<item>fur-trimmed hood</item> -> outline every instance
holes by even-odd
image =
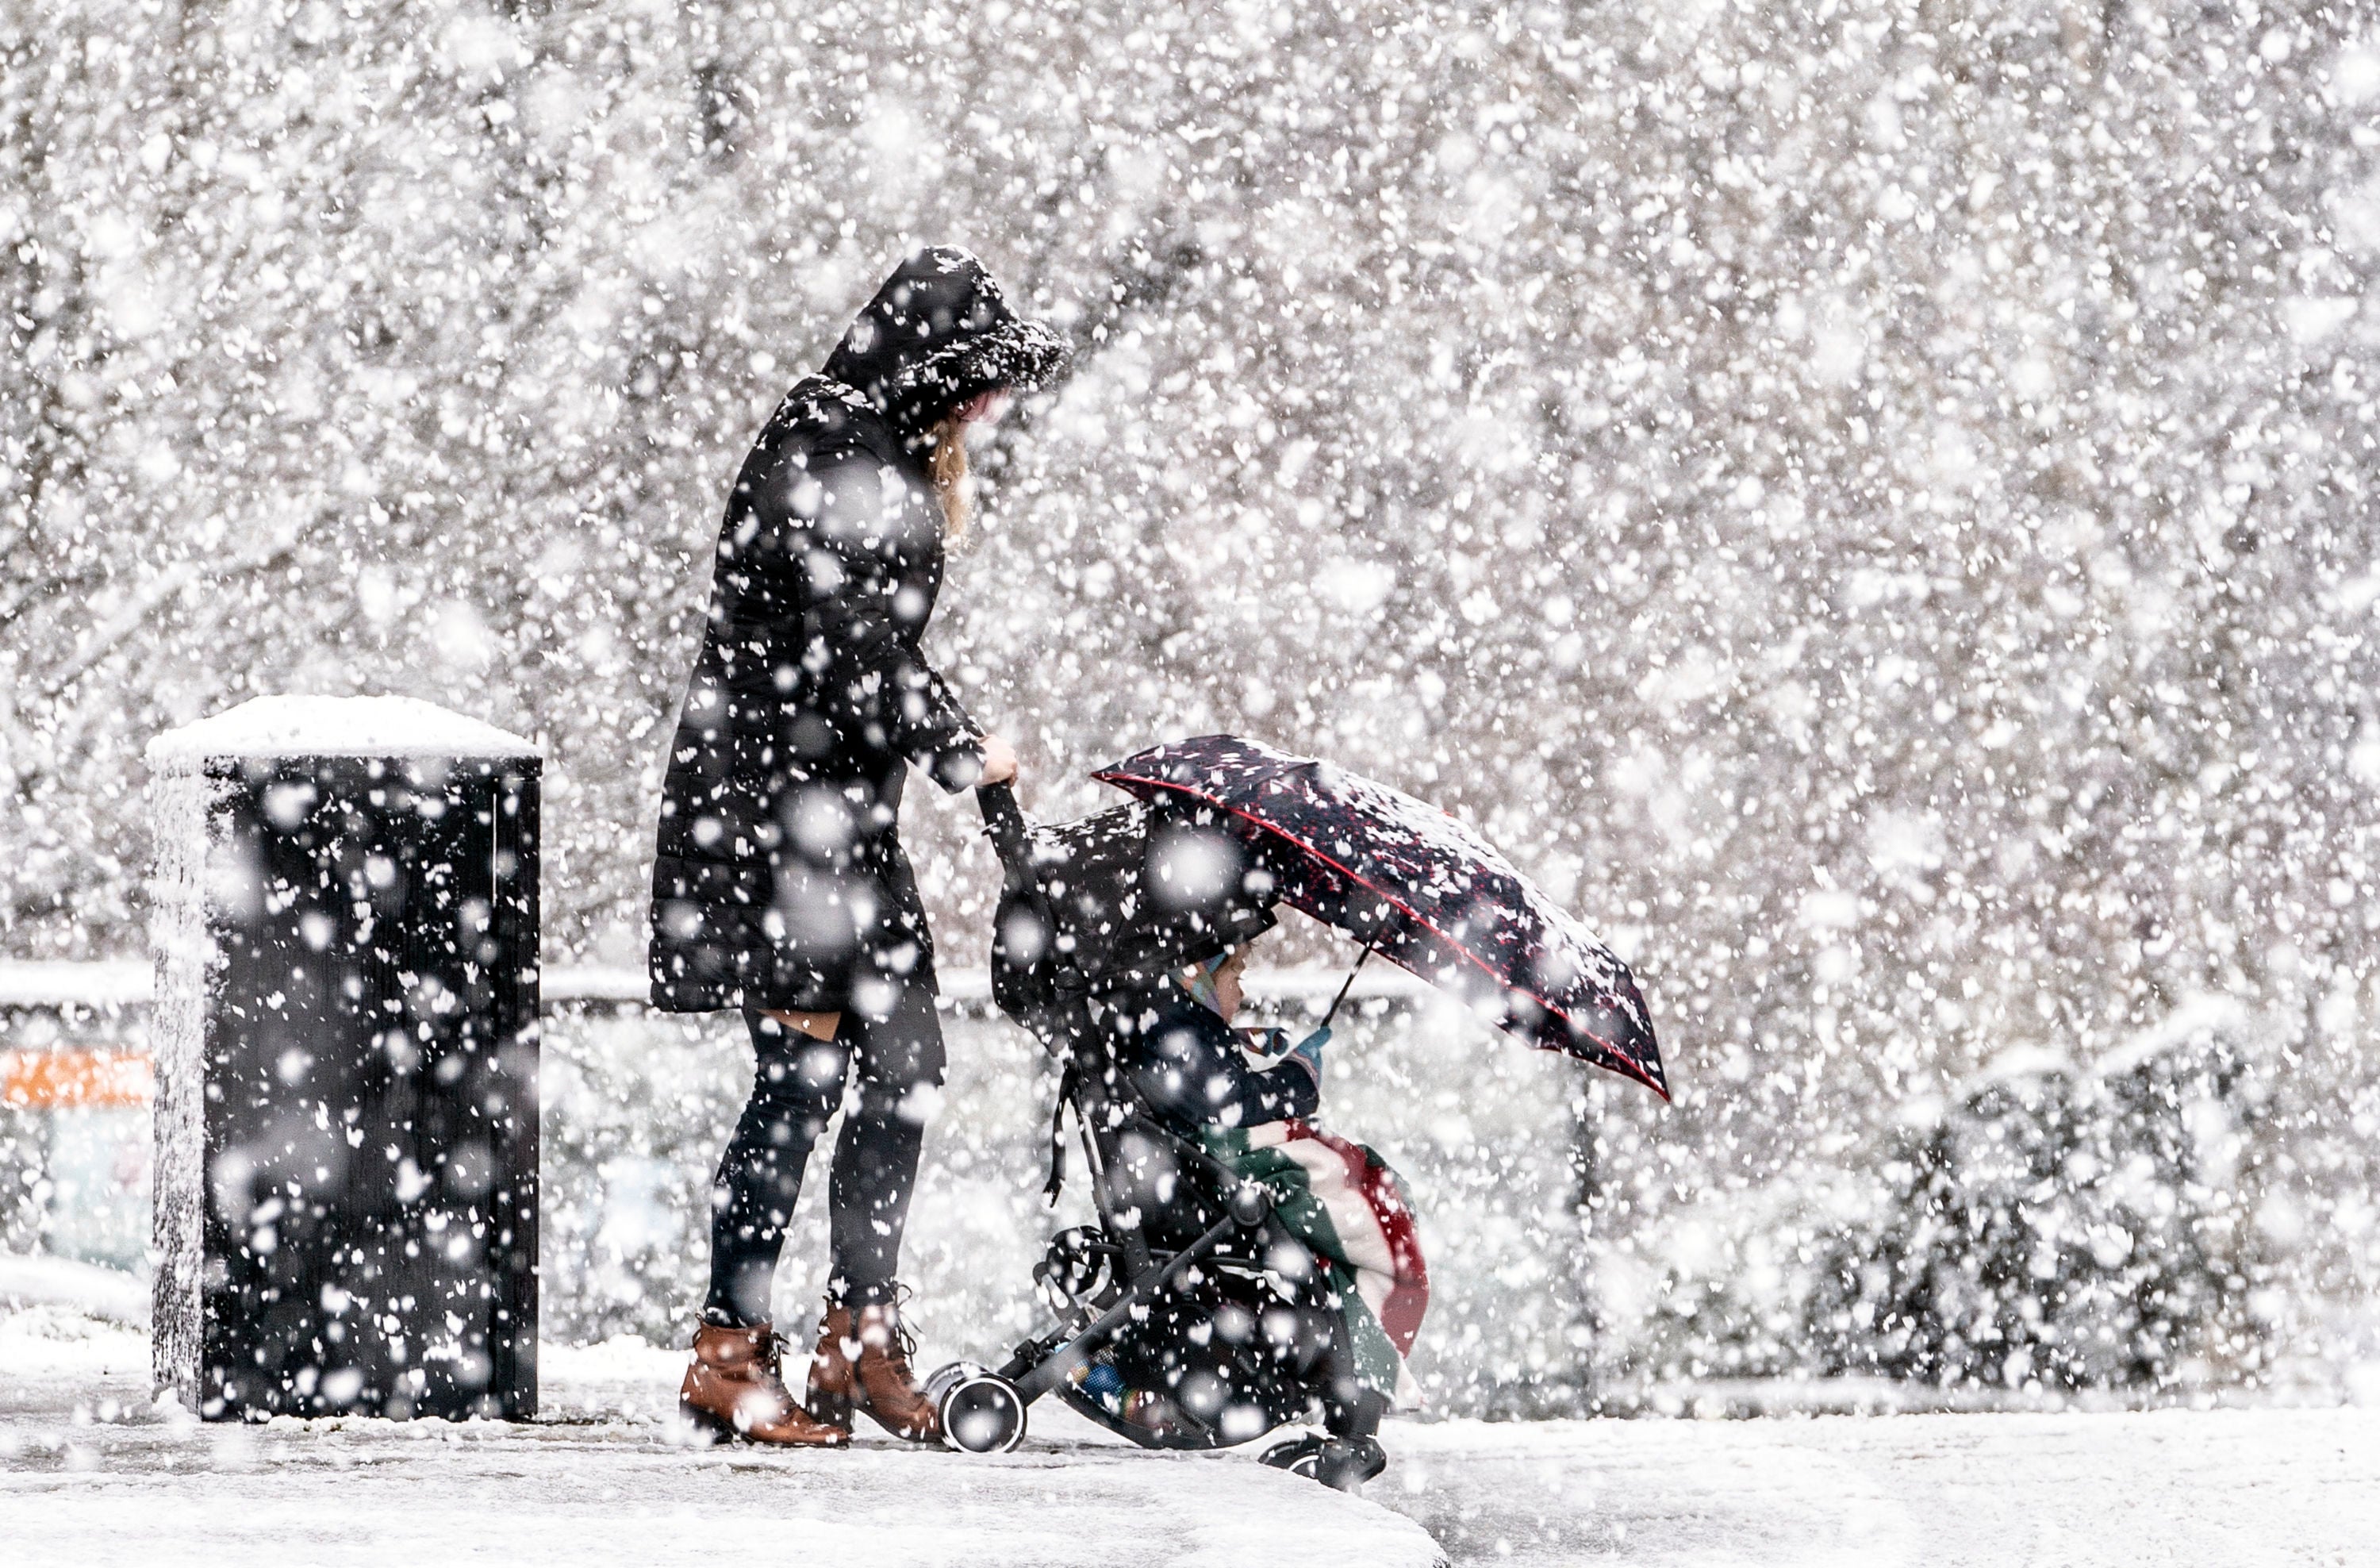
[[[954,247],[929,247],[903,262],[858,315],[823,367],[824,375],[855,389],[886,415],[905,436],[913,436],[966,400],[997,386],[1028,391],[1053,377],[1069,358],[1066,343],[1047,323],[1019,318],[1008,308],[999,285],[973,255]]]

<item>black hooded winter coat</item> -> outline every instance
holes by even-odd
[[[966,252],[935,247],[905,261],[855,322],[820,373],[797,383],[775,412],[738,474],[719,537],[709,620],[672,745],[658,833],[650,916],[650,971],[654,1006],[678,1012],[736,1008],[826,1012],[889,1004],[892,984],[933,982],[932,944],[896,825],[906,765],[917,762],[949,791],[970,786],[981,775],[980,729],[918,650],[943,577],[943,521],[929,476],[931,426],[985,390],[1038,385],[1063,360],[1063,345],[1047,326],[1013,316],[990,275]]]

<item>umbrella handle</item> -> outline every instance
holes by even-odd
[[[1003,869],[1005,883],[1012,890],[1022,887],[1030,881],[1030,847],[1026,822],[1018,806],[1011,784],[1004,783],[978,785],[976,792],[987,832]]]
[[[1377,937],[1372,941],[1367,941],[1356,963],[1342,984],[1317,1028],[1318,1030],[1328,1027],[1352,988],[1355,976],[1375,951]]]

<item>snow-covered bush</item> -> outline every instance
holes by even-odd
[[[2256,1173],[2243,1168],[2244,1123],[2261,1108],[2265,1087],[2235,1027],[2191,1020],[2085,1065],[2031,1051],[2012,1053],[1949,1102],[1914,1116],[1879,1167],[1885,1192],[1872,1226],[1846,1232],[1814,1304],[1812,1347],[1835,1370],[1868,1370],[1935,1383],[2057,1388],[2175,1388],[2253,1374],[2264,1356],[2249,1304]]]
[[[2271,1109],[2274,1057],[2235,1007],[2183,1006],[2168,1023],[2082,1064],[2036,1049],[2012,1050],[1947,1097],[1915,1100],[1845,1164],[1811,1163],[1780,1179],[1701,1197],[1598,1247],[1593,1282],[1606,1381],[1623,1390],[1711,1380],[1870,1376],[1956,1389],[2179,1391],[2259,1383],[2281,1354],[2275,1233],[2289,1228],[2272,1201],[2255,1123]]]

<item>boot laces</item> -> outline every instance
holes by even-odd
[[[908,1324],[908,1316],[905,1307],[913,1294],[907,1286],[895,1283],[891,1300],[880,1305],[890,1309],[890,1343],[883,1348],[888,1355],[897,1354],[897,1357],[905,1366],[913,1359],[916,1352],[916,1341]]]

